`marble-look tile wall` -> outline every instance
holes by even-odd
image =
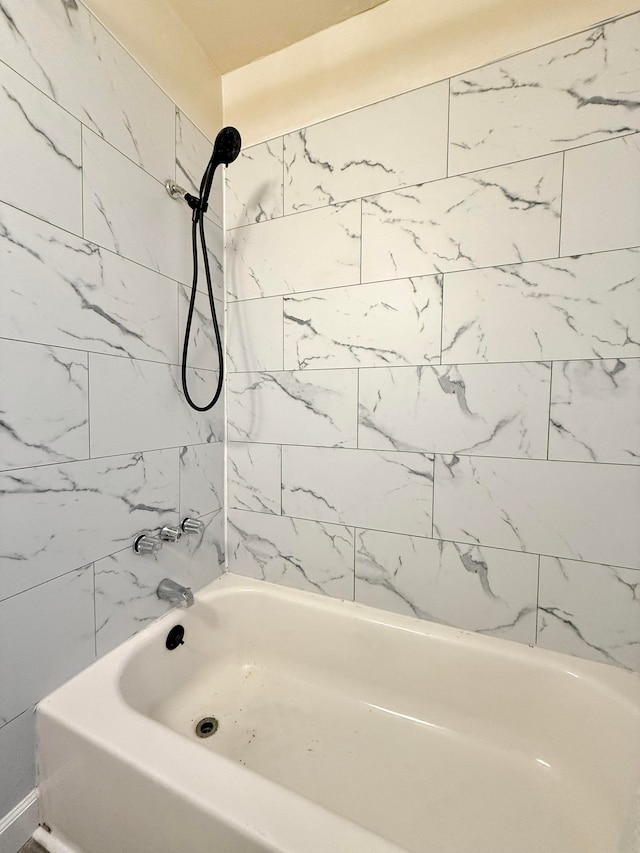
[[[351,599],[473,630],[640,670],[640,43],[640,13],[545,46],[246,149],[227,176],[228,402],[229,568],[236,572]]]
[[[224,564],[223,496],[224,414],[220,405],[207,414],[196,414],[185,405],[179,386],[182,332],[190,288],[190,210],[169,198],[162,184],[169,176],[193,188],[208,161],[212,145],[83,6],[69,2],[2,0],[0,11],[0,485],[0,819],[34,787],[33,706],[42,696],[167,609],[154,595],[158,581],[167,575],[198,588],[219,574]],[[193,394],[207,395],[218,379],[205,295],[198,294],[190,374]],[[185,514],[204,518],[205,533],[166,547],[157,558],[134,556],[130,545],[139,531],[177,524]],[[206,225],[218,300],[222,300],[222,184],[217,180]]]

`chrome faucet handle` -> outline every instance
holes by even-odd
[[[185,517],[181,523],[181,528],[184,533],[190,534],[195,533],[202,534],[205,528],[205,524],[202,520]]]
[[[167,542],[175,542],[179,540],[182,536],[182,532],[179,528],[175,528],[167,526],[161,528],[159,533],[160,539]]]
[[[162,547],[162,540],[157,536],[146,534],[141,534],[134,539],[133,548],[134,552],[141,555],[158,553]]]

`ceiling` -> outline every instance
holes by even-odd
[[[388,0],[165,0],[174,12],[198,42],[220,73],[224,74],[284,48],[320,31],[382,4]]]

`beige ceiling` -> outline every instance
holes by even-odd
[[[193,35],[220,73],[224,74],[291,45],[311,35],[382,4],[388,0],[166,0],[173,12]]]

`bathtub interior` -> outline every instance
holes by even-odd
[[[370,608],[228,576],[214,583],[188,612],[174,615],[185,627],[185,644],[169,653],[159,637],[137,645],[121,672],[119,687],[127,706],[196,744],[375,833],[409,851],[424,851],[427,838],[430,853],[549,853],[601,853],[618,849],[640,770],[640,679],[623,671],[442,626],[389,615]],[[195,732],[197,722],[211,716],[220,723],[215,734],[203,740]]]

